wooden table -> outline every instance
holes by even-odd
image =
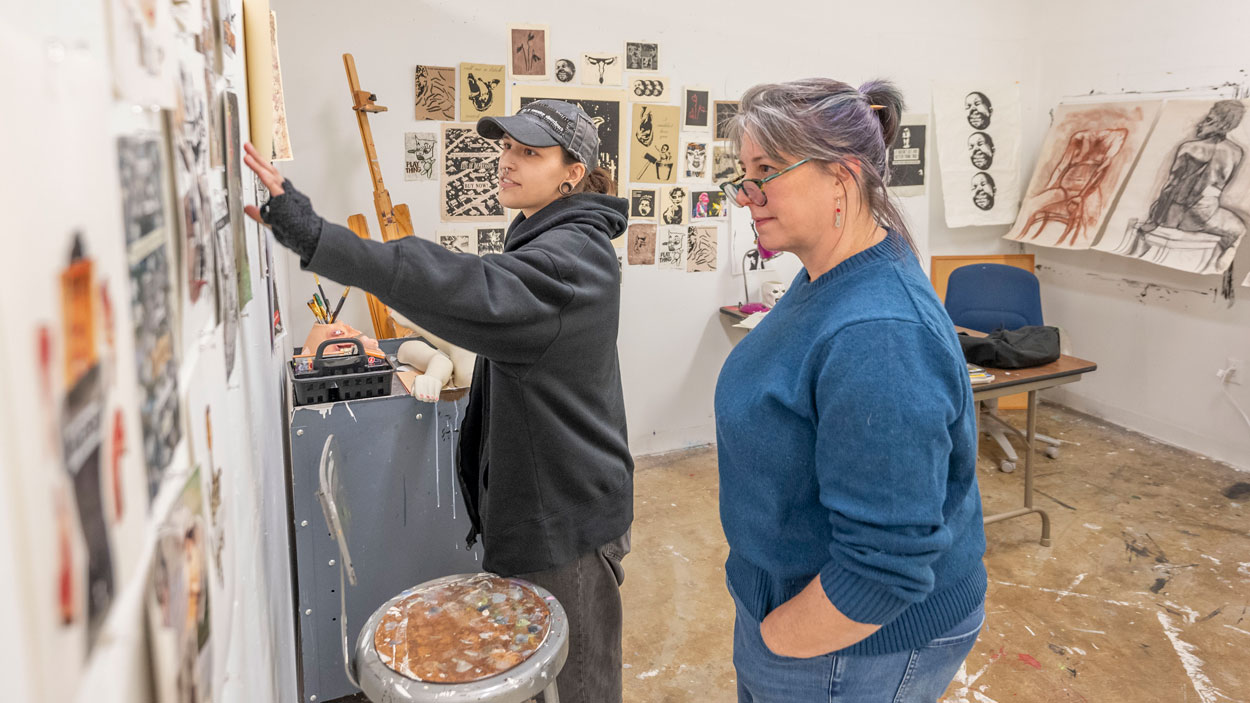
[[[1036,431],[1037,393],[1041,390],[1079,381],[1083,374],[1097,370],[1097,364],[1075,357],[1063,355],[1057,360],[1045,365],[1023,369],[1002,369],[983,367],[996,378],[993,382],[973,386],[973,399],[978,402],[1023,392],[1028,393],[1026,424],[1026,431],[1021,435],[1025,442],[1024,459],[1024,490],[1023,507],[983,517],[986,525],[1034,513],[1041,517],[1042,523],[1041,546],[1050,546],[1050,519],[1046,511],[1033,505],[1033,485],[1032,462],[1034,451]],[[974,336],[986,336],[982,332],[957,327],[958,331]]]

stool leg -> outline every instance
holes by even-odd
[[[554,680],[541,694],[543,703],[559,703],[559,696],[556,682]]]

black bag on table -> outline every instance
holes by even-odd
[[[967,362],[980,366],[1004,369],[1028,368],[1053,362],[1060,357],[1060,341],[1058,328],[1047,326],[1026,326],[1012,330],[999,329],[984,337],[976,337],[960,332],[959,339]]]

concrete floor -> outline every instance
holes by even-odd
[[[1028,516],[988,526],[986,563],[990,576],[986,625],[976,647],[943,700],[948,703],[1061,702],[1189,702],[1250,701],[1250,514],[1250,475],[1056,406],[1042,405],[1038,431],[1069,441],[1057,459],[1036,459],[1036,503],[1051,515],[1053,547],[1039,547],[1040,518]],[[731,660],[733,606],[724,586],[723,564],[727,551],[718,517],[715,449],[698,449],[638,461],[633,552],[625,561],[625,699],[628,703],[734,701],[736,688]],[[983,440],[978,470],[987,514],[1020,506],[1024,475],[998,472],[999,450]],[[1004,414],[1022,427],[1023,412]]]

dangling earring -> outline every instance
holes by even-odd
[[[572,192],[573,188],[572,184],[568,182],[564,182],[559,185],[558,191],[563,195],[568,195]]]
[[[835,227],[840,228],[843,222],[843,215],[841,205],[841,198],[839,197],[836,202],[835,218],[834,223]]]

